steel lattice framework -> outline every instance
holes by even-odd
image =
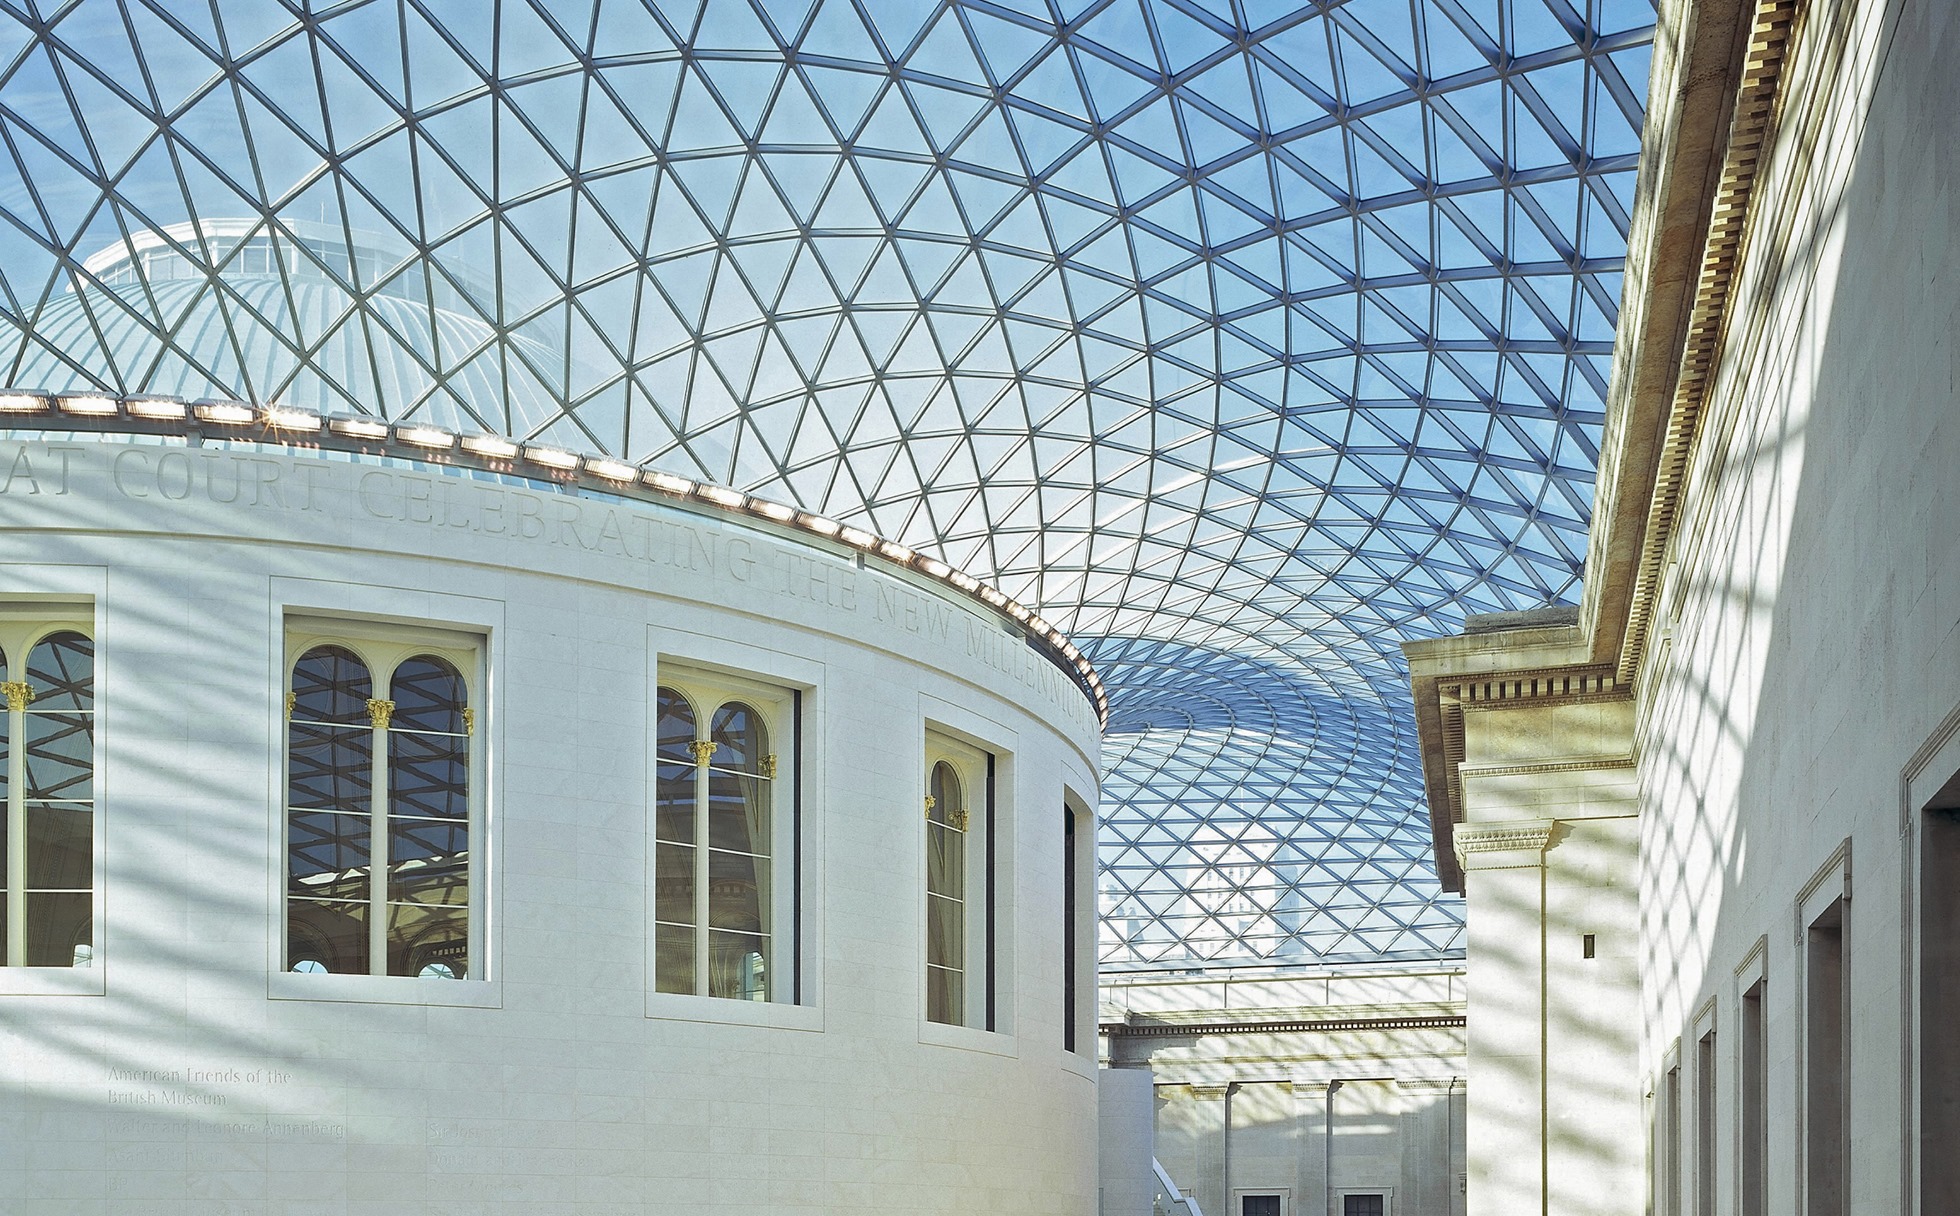
[[[1467,612],[1533,607],[1574,596],[1583,558],[1654,21],[1651,0],[360,0],[304,6],[268,0],[0,0],[0,382],[242,399],[509,433],[735,486],[871,529],[994,582],[1072,634],[1111,685],[1101,891],[1106,965],[1433,957],[1460,949],[1461,921],[1432,876],[1399,641],[1455,628]]]

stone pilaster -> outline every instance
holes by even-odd
[[[1466,1101],[1467,1216],[1515,1216],[1583,1211],[1598,1216],[1637,1216],[1640,1201],[1636,946],[1637,798],[1632,751],[1633,699],[1609,670],[1569,662],[1579,639],[1561,627],[1444,640],[1431,660],[1413,664],[1434,699],[1423,718],[1425,763],[1447,830],[1437,833],[1446,878],[1455,877],[1466,897],[1469,982],[1467,1037],[1470,1078]]]
[[[1558,826],[1552,819],[1497,822],[1457,832],[1455,844],[1462,860],[1468,904],[1469,955],[1473,976],[1467,1032],[1471,1074],[1476,1082],[1467,1095],[1468,1216],[1508,1216],[1542,1212],[1545,1168],[1544,956],[1545,850]]]

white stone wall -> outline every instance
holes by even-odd
[[[87,440],[0,444],[0,601],[49,594],[92,599],[98,640],[97,954],[88,972],[0,968],[0,1210],[12,1214],[504,1213],[907,1212],[1084,1216],[1095,1209],[1097,1136],[1089,908],[1077,915],[1082,1053],[1061,1050],[1061,810],[1065,791],[1095,806],[1097,725],[1081,693],[988,614],[889,571],[730,520],[387,465]],[[300,611],[447,625],[483,637],[489,685],[478,734],[487,755],[486,978],[454,982],[281,974],[283,614]],[[803,1005],[656,996],[648,985],[651,704],[657,655],[723,666],[804,691]],[[1000,1033],[927,1025],[922,1001],[922,748],[929,722],[1000,755]]]
[[[1470,964],[1477,984],[1467,1023],[1472,1086],[1468,1096],[1468,1216],[1504,1216],[1515,1211],[1583,1211],[1602,1216],[1634,1216],[1640,1208],[1640,1090],[1629,1066],[1638,1036],[1637,921],[1633,898],[1637,848],[1634,772],[1627,746],[1630,705],[1622,699],[1513,706],[1500,701],[1465,709],[1461,778],[1464,815],[1454,837],[1463,854]]]
[[[1154,1171],[1154,1111],[1152,1077],[1146,1069],[1106,1069],[1098,1075],[1099,1117],[1099,1216],[1150,1216],[1157,1187]]]
[[[1802,1211],[1804,909],[1823,884],[1845,889],[1834,860],[1846,852],[1851,1158],[1840,1165],[1851,1213],[1917,1212],[1914,1069],[1915,854],[1924,775],[1914,757],[1951,730],[1960,696],[1960,430],[1954,340],[1960,304],[1953,239],[1960,233],[1951,144],[1960,123],[1960,12],[1952,5],[1817,0],[1805,5],[1774,145],[1764,164],[1709,417],[1693,467],[1640,690],[1642,1067],[1652,1084],[1680,1060],[1683,1121],[1655,1159],[1679,1161],[1683,1195],[1656,1194],[1656,1212],[1690,1211],[1699,1179],[1712,1171],[1717,1211],[1733,1211],[1740,1198],[1737,1052],[1741,989],[1757,975],[1766,977],[1768,1212]],[[1698,1154],[1694,1094],[1714,1088],[1713,1160]],[[1714,1031],[1714,1075],[1703,1077],[1694,1044]]]

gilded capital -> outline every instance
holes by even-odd
[[[390,700],[371,698],[366,703],[372,725],[376,728],[384,731],[388,729],[396,703]]]
[[[706,767],[717,749],[717,744],[711,740],[693,740],[689,746],[698,767]]]
[[[32,688],[27,683],[20,681],[9,681],[0,684],[0,693],[4,693],[10,710],[17,711],[24,710],[33,698]]]

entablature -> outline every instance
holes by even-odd
[[[1706,0],[1664,6],[1662,26],[1674,36],[1657,39],[1650,107],[1623,302],[1581,604],[1471,621],[1460,636],[1406,643],[1438,874],[1445,890],[1464,891],[1462,857],[1456,839],[1464,819],[1465,717],[1467,712],[1630,700],[1646,653],[1713,375],[1726,334],[1729,306],[1752,217],[1756,177],[1777,111],[1778,90],[1797,18],[1797,0]],[[1540,762],[1580,769],[1611,757],[1563,755],[1550,748]],[[1631,765],[1631,737],[1618,751],[1620,765]]]

